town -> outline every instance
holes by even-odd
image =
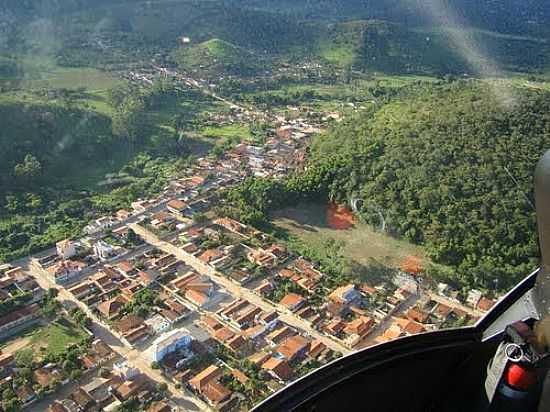
[[[271,235],[219,213],[220,192],[252,176],[280,178],[304,166],[310,137],[326,125],[322,122],[294,115],[288,118],[278,117],[262,144],[241,143],[218,156],[201,157],[167,185],[158,197],[133,202],[131,208],[92,220],[85,228],[81,238],[61,240],[52,250],[0,267],[0,340],[7,342],[0,354],[0,383],[3,405],[18,404],[32,411],[112,411],[121,406],[132,405],[147,411],[163,412],[179,410],[246,410],[291,382],[350,352],[401,337],[445,327],[462,326],[476,321],[496,302],[471,289],[461,302],[458,291],[441,282],[434,287],[422,280],[422,270],[413,262],[405,262],[393,277],[379,282],[332,285],[317,263],[292,251]],[[236,114],[246,109],[234,107]]]

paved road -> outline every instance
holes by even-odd
[[[195,269],[198,272],[211,278],[211,280],[220,285],[236,297],[245,299],[267,312],[275,310],[279,313],[279,318],[284,322],[306,332],[313,337],[322,341],[328,347],[344,354],[349,353],[350,349],[312,328],[309,323],[291,313],[285,309],[269,303],[248,289],[235,284],[213,269],[196,258],[170,243],[161,240],[155,235],[140,225],[134,224],[130,227],[147,242],[167,253],[171,253],[179,259]]]
[[[129,364],[136,367],[155,381],[167,383],[171,398],[175,403],[179,407],[184,411],[209,411],[210,409],[204,402],[193,396],[190,392],[186,391],[178,390],[170,380],[161,375],[159,371],[151,368],[150,364],[150,360],[146,358],[143,352],[134,348],[122,341],[92,313],[86,305],[77,299],[63,287],[56,285],[41,271],[34,270],[30,265],[22,268],[33,274],[37,281],[43,289],[55,288],[59,291],[58,298],[66,306],[76,306],[82,309],[92,320],[92,324],[91,329],[95,336],[102,340],[115,352],[127,360]]]

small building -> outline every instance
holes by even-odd
[[[336,336],[340,334],[344,329],[346,325],[341,319],[337,318],[329,322],[325,327],[325,332],[333,336]]]
[[[262,364],[261,368],[265,370],[272,376],[276,379],[283,383],[291,379],[293,373],[292,369],[287,361],[282,359],[278,359],[274,357],[270,357],[266,362]]]
[[[56,243],[56,247],[57,253],[62,259],[68,259],[76,255],[76,247],[75,242],[69,239],[65,239]]]
[[[479,301],[482,297],[483,296],[481,291],[474,289],[473,289],[469,291],[466,299],[466,303],[472,307],[476,307]]]
[[[40,308],[38,304],[31,304],[33,305],[26,306],[11,312],[5,315],[0,317],[0,336],[5,336],[15,331],[17,327],[27,323],[35,321],[40,315]]]
[[[172,412],[172,408],[164,401],[156,401],[151,404],[147,410],[147,412]]]
[[[408,319],[421,323],[428,323],[430,315],[427,313],[418,308],[413,307],[407,311],[406,315]]]
[[[496,302],[485,297],[481,297],[477,304],[476,309],[485,312],[489,311],[495,304]]]
[[[111,320],[118,316],[120,312],[128,302],[126,298],[120,295],[103,302],[102,302],[97,306],[97,310],[104,316],[108,319]]]
[[[162,315],[158,314],[156,314],[150,318],[145,321],[145,324],[147,324],[155,334],[159,335],[169,330],[171,326],[171,322],[167,321]]]
[[[355,303],[360,300],[361,296],[359,292],[352,283],[351,284],[336,288],[329,296],[329,299],[337,303],[341,303],[346,305],[350,305]]]
[[[306,300],[301,296],[295,293],[290,293],[283,297],[279,303],[279,304],[283,306],[287,309],[293,312],[294,312],[301,308],[306,302]]]
[[[221,378],[223,374],[223,370],[219,367],[215,365],[211,365],[205,369],[194,377],[189,381],[190,386],[200,393],[203,391],[207,384],[211,382],[216,381]]]
[[[167,209],[171,212],[179,216],[179,215],[183,215],[183,214],[188,207],[188,205],[184,202],[178,199],[173,199],[167,203]]]
[[[46,269],[46,271],[52,280],[57,284],[62,284],[70,281],[75,278],[79,276],[82,270],[87,266],[84,262],[69,260],[61,260]]]
[[[140,372],[139,369],[129,366],[127,362],[125,361],[119,363],[115,363],[113,366],[113,372],[120,377],[125,380],[130,380],[139,375]]]
[[[116,255],[116,251],[115,251],[114,247],[105,242],[101,240],[99,240],[93,245],[93,249],[94,253],[101,261],[105,261]]]
[[[294,361],[294,360],[305,356],[308,351],[311,344],[310,340],[300,335],[296,335],[288,338],[283,341],[280,345],[276,347],[275,351],[279,356],[280,358],[288,360],[290,362]]]
[[[208,302],[209,298],[206,294],[197,291],[192,289],[189,289],[185,291],[185,298],[198,307],[202,307]]]

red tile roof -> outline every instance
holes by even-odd
[[[290,379],[293,373],[292,369],[286,360],[281,360],[274,357],[270,357],[262,366],[262,368],[271,372],[281,380],[286,381]]]

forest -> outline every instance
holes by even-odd
[[[349,205],[355,199],[360,218],[378,228],[383,218],[388,234],[424,245],[433,261],[452,267],[455,281],[463,285],[488,289],[507,289],[538,266],[538,250],[533,197],[533,173],[537,161],[550,146],[550,94],[542,91],[508,90],[513,96],[514,102],[503,106],[489,85],[476,82],[457,81],[447,84],[413,86],[362,114],[349,119],[315,140],[307,171],[280,182],[252,178],[228,193],[229,212],[253,224],[266,225],[271,210],[306,199],[321,201],[332,200]]]

